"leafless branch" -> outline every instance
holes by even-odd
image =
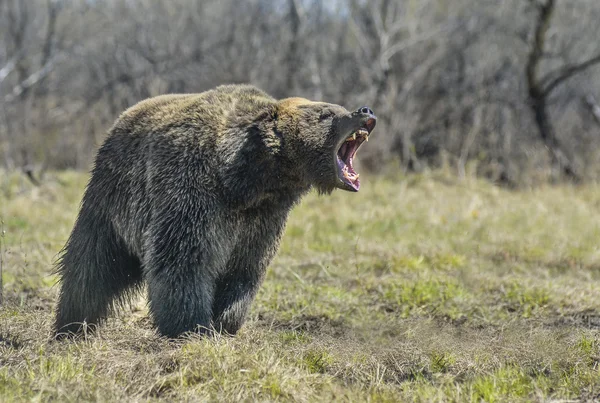
[[[17,59],[18,61],[18,55],[14,55],[0,70],[0,82],[1,84],[11,72],[15,70]]]
[[[566,66],[560,69],[560,72],[552,74],[553,73],[549,74],[542,84],[544,94],[548,95],[559,85],[573,76],[584,71],[589,68],[596,65],[600,64],[600,54],[599,54],[583,62]],[[554,75],[556,77],[549,78]]]
[[[538,7],[538,14],[534,34],[534,39],[529,52],[526,67],[526,75],[529,97],[529,106],[531,110],[541,138],[548,150],[553,163],[559,170],[564,175],[574,181],[580,181],[580,175],[577,173],[573,163],[566,153],[555,132],[548,110],[548,87],[544,88],[541,83],[538,73],[545,50],[545,46],[547,35],[555,9],[555,0],[547,0]]]
[[[464,178],[466,175],[466,166],[471,148],[477,136],[481,130],[482,119],[483,111],[483,107],[476,107],[474,111],[473,123],[463,143],[457,165],[458,165],[458,174],[460,178]]]
[[[21,82],[14,86],[12,90],[9,94],[4,97],[4,101],[8,103],[13,101],[23,94],[26,90],[32,87],[43,79],[51,73],[57,61],[61,59],[60,55],[48,60],[48,62],[38,70],[31,74]]]
[[[590,111],[596,122],[600,125],[600,106],[597,102],[595,98],[592,94],[588,94],[585,98],[584,100]]]
[[[396,43],[384,50],[381,57],[388,60],[398,53],[411,47],[426,41],[430,40],[435,37],[444,32],[449,31],[453,26],[450,24],[446,24],[448,25],[440,26],[427,32],[424,32],[420,34],[403,41]]]

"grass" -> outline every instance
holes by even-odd
[[[600,398],[600,187],[550,186],[514,192],[474,180],[459,182],[440,173],[384,179],[368,178],[359,194],[336,192],[328,198],[310,194],[293,213],[280,251],[253,306],[249,320],[237,337],[200,338],[193,336],[174,341],[157,337],[149,320],[143,296],[99,329],[99,333],[77,342],[50,342],[49,335],[57,290],[51,264],[70,232],[87,177],[83,174],[64,172],[48,175],[41,187],[34,187],[15,174],[0,176],[0,216],[3,223],[2,253],[5,303],[0,309],[0,401],[47,400],[152,401],[156,400],[277,401],[505,401],[592,400]]]

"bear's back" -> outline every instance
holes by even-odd
[[[276,100],[257,88],[249,85],[225,85],[206,92],[191,94],[171,94],[158,96],[141,101],[123,112],[113,127],[110,132],[125,132],[131,135],[143,135],[149,133],[169,133],[169,129],[191,127],[204,131],[208,128],[216,135],[224,133],[226,128],[241,118],[252,116],[255,111],[269,104],[275,103]]]

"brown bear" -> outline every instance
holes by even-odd
[[[322,193],[329,193],[336,188],[359,191],[359,176],[353,168],[353,159],[359,146],[367,140],[376,123],[374,113],[365,106],[351,113],[341,106],[298,98],[276,100],[255,87],[244,85],[228,85],[198,94],[166,95],[142,101],[124,112],[115,123],[98,152],[77,220],[57,263],[61,286],[55,324],[56,337],[78,333],[84,324],[98,324],[112,309],[146,282],[150,314],[161,335],[176,337],[187,331],[236,333],[242,324],[251,302],[276,251],[291,207],[313,187]]]

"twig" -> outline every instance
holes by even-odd
[[[3,302],[3,249],[5,233],[4,230],[4,222],[0,216],[0,306],[2,306]]]
[[[389,47],[383,51],[381,57],[389,61],[393,56],[402,51],[406,49],[421,43],[428,41],[442,33],[447,32],[455,28],[455,24],[444,24],[446,25],[439,26],[434,29],[433,30],[416,35],[415,36],[394,44]]]
[[[600,107],[596,101],[595,97],[591,94],[590,94],[586,96],[584,100],[596,122],[600,125]]]
[[[4,101],[7,103],[11,102],[16,99],[27,90],[43,79],[50,74],[53,70],[55,63],[59,60],[63,58],[60,55],[50,60],[38,70],[30,75],[24,80],[15,86],[9,94],[4,97]]]
[[[477,107],[479,108],[475,108],[472,126],[461,148],[460,156],[458,160],[458,173],[460,178],[464,179],[466,175],[466,166],[470,151],[476,137],[480,133],[483,112],[481,107]]]
[[[600,64],[600,54],[599,54],[583,62],[567,66],[561,69],[561,71],[557,76],[551,79],[549,78],[543,81],[548,81],[548,84],[543,83],[544,87],[543,92],[547,95],[551,93],[556,87],[564,81],[577,74],[597,64]]]
[[[0,82],[1,84],[4,80],[14,69],[16,67],[17,55],[15,55],[1,68],[0,69]]]
[[[538,15],[534,32],[534,38],[526,64],[526,76],[529,98],[529,106],[532,112],[541,138],[548,150],[554,165],[558,167],[561,173],[576,182],[581,179],[574,165],[565,152],[555,133],[547,108],[549,96],[554,87],[564,80],[595,63],[593,58],[582,64],[565,68],[561,74],[544,87],[544,78],[539,78],[539,67],[545,51],[546,38],[555,9],[555,0],[549,0],[537,6]],[[535,1],[530,2],[535,5]]]
[[[40,182],[35,178],[33,170],[33,167],[32,167],[28,165],[28,166],[23,167],[23,171],[32,184],[37,187],[38,186],[40,186]]]

